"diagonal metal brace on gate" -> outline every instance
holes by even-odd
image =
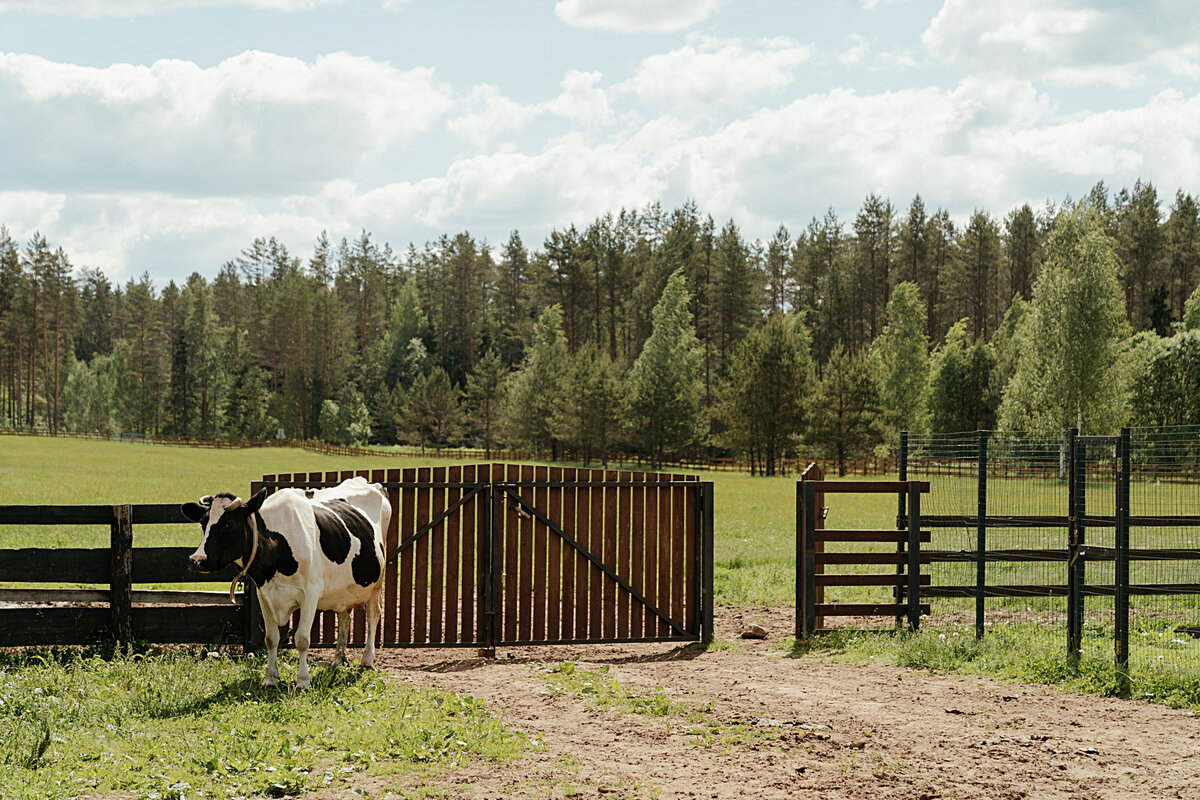
[[[391,550],[385,558],[385,563],[392,560],[405,550],[411,547],[475,497],[484,489],[484,484],[470,484],[471,488],[466,494],[432,520],[424,525],[414,533],[414,535]]]
[[[690,635],[683,629],[612,570],[590,553],[583,549],[579,543],[541,511],[521,497],[515,486],[501,484],[495,485],[513,499],[528,513],[545,525],[577,552],[582,555],[643,606],[672,628],[676,634],[685,638]]]

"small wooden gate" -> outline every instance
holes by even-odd
[[[796,565],[797,593],[795,635],[797,639],[806,639],[821,628],[822,617],[831,616],[893,616],[898,623],[906,616],[910,629],[916,631],[921,615],[930,613],[930,605],[920,603],[921,586],[930,584],[930,575],[921,573],[921,565],[930,563],[930,554],[922,551],[922,544],[930,542],[930,532],[920,530],[920,496],[929,491],[929,484],[916,481],[856,481],[812,479],[821,472],[806,469],[803,480],[797,482],[797,556]],[[864,530],[830,529],[825,527],[824,496],[830,493],[893,493],[907,498],[907,520],[898,520],[898,530]],[[852,587],[886,587],[892,590],[893,602],[851,603],[824,603],[824,588],[833,586]],[[826,543],[856,544],[871,543],[895,544],[893,551],[826,552]],[[827,574],[824,567],[833,565],[893,567],[894,572]]]
[[[385,548],[394,555],[385,569],[385,607],[381,627],[382,646],[458,646],[491,649],[498,645],[557,643],[712,640],[712,484],[683,475],[493,464],[449,467],[268,475],[251,488],[318,488],[359,474],[386,487],[393,510]],[[314,623],[312,641],[318,645],[336,642],[335,613],[323,612]],[[353,615],[352,643],[365,641],[365,619],[360,609]]]

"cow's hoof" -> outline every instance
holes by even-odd
[[[331,662],[333,666],[338,667],[346,665],[348,661],[347,657],[343,654],[336,654],[333,658]]]
[[[276,678],[267,677],[260,683],[260,688],[264,689],[268,689],[275,688],[277,684]]]
[[[311,679],[305,679],[303,680],[298,680],[296,684],[296,690],[300,691],[312,688],[311,687]]]
[[[360,668],[370,670],[375,668],[373,659],[369,660],[365,659],[360,659]]]

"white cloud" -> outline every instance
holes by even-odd
[[[448,120],[447,126],[454,135],[482,148],[495,138],[524,128],[537,118],[547,114],[563,118],[585,126],[608,122],[613,117],[606,93],[598,84],[603,76],[598,72],[582,72],[573,69],[562,78],[560,95],[547,101],[533,104],[520,104],[502,94],[498,87],[485,83],[472,88],[461,109]]]
[[[848,46],[837,58],[843,65],[850,66],[861,64],[870,52],[871,47],[869,42],[863,37],[859,35],[852,35],[847,38]]]
[[[784,38],[750,42],[736,39],[721,40],[692,36],[683,48],[645,58],[629,81],[622,87],[635,93],[642,102],[654,109],[676,111],[702,111],[718,105],[745,104],[753,93],[782,89],[792,83],[796,68],[811,58],[813,47]]]
[[[1163,69],[1175,76],[1200,76],[1200,15],[1196,15],[1194,4],[1185,0],[1152,0],[1130,4],[1095,3],[1084,0],[998,0],[982,3],[965,0],[947,0],[921,38],[931,53],[951,64],[975,72],[1001,73],[1013,77],[1040,79],[1064,85],[1101,84],[1129,86],[1143,81],[1149,69]]]
[[[684,29],[704,20],[727,0],[623,0],[559,0],[554,7],[559,20],[576,27],[604,29],[619,32],[668,32]]]
[[[450,89],[437,83],[429,69],[398,70],[385,63],[341,53],[322,56],[311,62],[250,50],[207,69],[188,61],[162,60],[148,66],[119,64],[100,69],[54,62],[32,55],[0,54],[0,142],[5,152],[18,153],[6,181],[9,187],[68,188],[126,187],[135,189],[211,193],[266,192],[311,181],[316,184],[359,168],[366,159],[426,129],[451,106]]]
[[[8,11],[20,11],[53,14],[58,16],[91,18],[108,16],[127,17],[166,13],[193,8],[240,6],[251,8],[285,12],[294,12],[308,10],[319,6],[340,4],[344,0],[0,0],[0,13]],[[383,0],[387,3],[397,0]]]

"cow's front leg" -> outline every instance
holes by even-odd
[[[360,662],[361,666],[365,668],[373,667],[375,656],[375,645],[378,623],[382,613],[383,591],[381,582],[366,603],[366,640]]]
[[[337,612],[337,623],[338,635],[337,646],[333,660],[334,666],[341,666],[347,663],[347,655],[346,651],[351,627],[351,614],[349,610]]]
[[[265,633],[265,642],[267,649],[267,656],[266,673],[261,685],[262,688],[271,688],[277,685],[278,675],[277,654],[281,636],[279,624],[270,613],[267,606],[260,600],[260,607],[263,614]]]
[[[310,688],[311,682],[307,660],[307,653],[310,643],[311,633],[317,610],[317,593],[306,595],[302,603],[297,626],[294,637],[294,641],[298,656],[298,668],[296,689],[305,689]]]

